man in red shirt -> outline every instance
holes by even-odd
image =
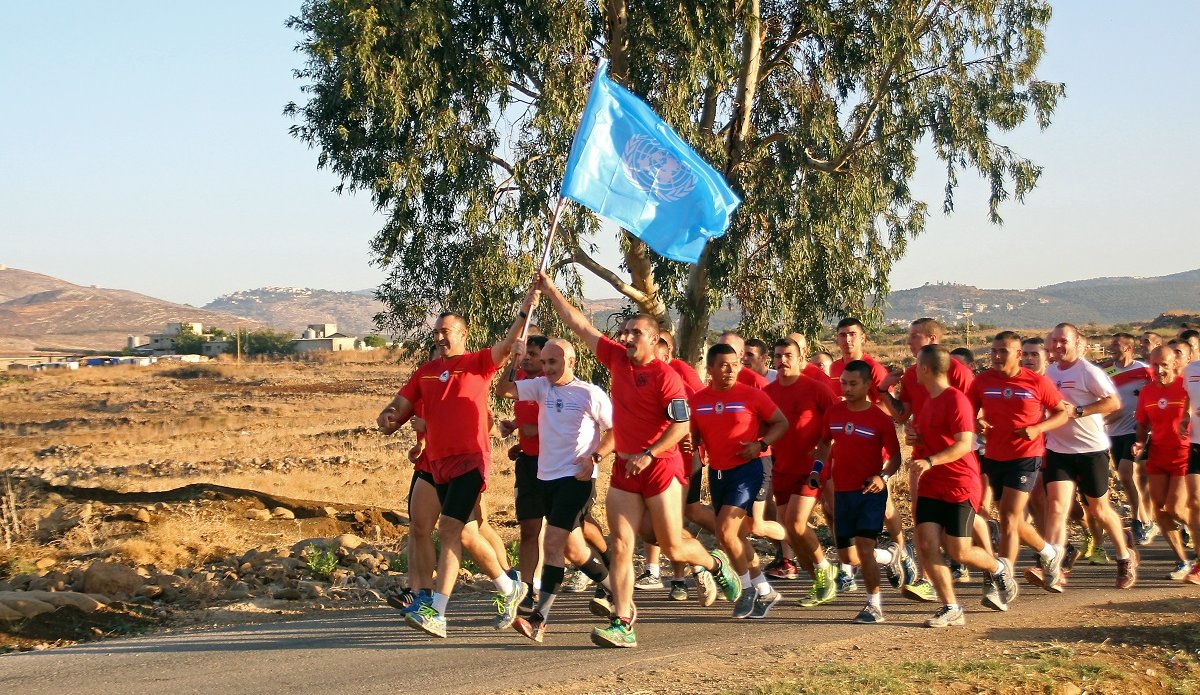
[[[831,472],[830,478],[835,490],[835,535],[838,548],[855,547],[862,562],[862,573],[867,591],[867,603],[852,621],[861,624],[878,624],[885,621],[882,611],[880,587],[880,569],[875,557],[877,539],[883,528],[888,495],[887,481],[900,465],[901,453],[895,425],[889,416],[870,402],[868,397],[872,387],[871,367],[864,361],[853,361],[844,367],[840,381],[845,400],[835,403],[825,414],[822,426],[822,441],[817,450],[817,460],[826,459]],[[820,473],[815,462],[810,482],[815,484]],[[892,548],[892,563],[897,565],[899,548]]]
[[[434,338],[441,356],[419,367],[376,420],[383,434],[392,434],[411,418],[417,406],[425,409],[426,453],[441,507],[438,529],[441,546],[437,571],[437,585],[431,603],[405,615],[408,625],[437,637],[446,637],[445,611],[461,565],[461,551],[465,548],[497,587],[498,614],[493,625],[499,630],[510,626],[525,595],[525,586],[507,576],[493,546],[479,533],[479,501],[486,484],[491,455],[489,435],[490,418],[487,406],[492,376],[505,363],[536,295],[531,289],[507,335],[488,350],[466,353],[467,324],[464,318],[454,313],[443,313],[435,323]]]
[[[819,488],[809,484],[809,476],[813,468],[813,452],[821,438],[821,426],[825,413],[836,403],[827,386],[802,375],[803,364],[798,347],[794,341],[786,339],[777,342],[773,349],[777,371],[777,380],[763,390],[777,405],[788,422],[787,432],[775,443],[772,477],[773,495],[778,508],[783,510],[783,525],[800,565],[813,577],[813,587],[800,605],[810,607],[827,603],[836,597],[836,568],[826,559],[822,546],[809,522],[820,492]]]
[[[871,367],[873,388],[869,398],[874,404],[880,401],[880,389],[888,375],[889,370],[865,352],[868,335],[865,327],[858,318],[848,317],[841,320],[836,326],[836,337],[840,352],[840,358],[832,362],[828,376],[834,393],[840,393],[840,376],[846,365],[851,361],[860,360],[865,362]]]
[[[975,513],[981,494],[979,467],[973,450],[975,434],[975,416],[967,396],[950,386],[948,376],[951,359],[948,351],[940,345],[930,345],[921,349],[917,357],[917,376],[929,395],[916,424],[916,431],[927,455],[911,461],[920,476],[916,509],[916,539],[921,562],[944,605],[925,624],[937,628],[966,624],[963,612],[957,601],[951,574],[942,557],[943,547],[952,560],[984,571],[1004,582],[1011,581],[1012,567],[1005,558],[996,559],[983,549],[972,544],[972,530]]]
[[[745,363],[745,341],[737,332],[727,331],[719,337],[718,343],[728,345],[734,348],[740,362]],[[751,369],[744,369],[739,371],[738,382],[760,389],[767,385],[768,381],[766,377]]]
[[[718,585],[728,601],[736,602],[740,595],[740,583],[723,552],[708,553],[696,539],[685,537],[682,525],[682,503],[681,482],[685,468],[677,446],[690,429],[685,389],[677,374],[655,355],[660,330],[654,318],[642,314],[625,321],[622,331],[623,344],[612,340],[591,325],[585,316],[565,299],[545,273],[539,275],[537,287],[548,297],[561,320],[587,344],[610,372],[614,410],[613,425],[616,453],[606,505],[612,541],[610,547],[611,559],[612,613],[608,627],[594,629],[591,640],[599,646],[635,647],[633,592],[633,551],[644,516],[649,515],[655,538],[665,555],[699,568],[697,578],[705,605],[712,605]]]
[[[785,434],[788,428],[787,420],[771,398],[761,390],[739,382],[737,374],[744,369],[732,345],[719,343],[708,349],[707,364],[711,385],[688,399],[692,414],[691,423],[694,441],[703,443],[710,469],[709,481],[714,507],[717,511],[717,539],[725,550],[736,573],[740,576],[741,594],[733,611],[733,618],[764,618],[769,610],[780,598],[761,572],[757,556],[747,538],[752,529],[753,519],[749,512],[758,499],[765,495],[764,455],[772,444]]]
[[[1136,412],[1137,427],[1133,455],[1138,456],[1149,447],[1146,463],[1150,495],[1160,529],[1176,557],[1176,564],[1168,579],[1186,580],[1192,568],[1178,529],[1180,524],[1187,526],[1189,519],[1189,497],[1186,483],[1190,450],[1190,416],[1192,409],[1184,381],[1180,376],[1183,366],[1171,346],[1160,346],[1151,352],[1149,365],[1156,379],[1144,387],[1138,397]]]
[[[1065,549],[1048,544],[1027,519],[1025,514],[1030,494],[1038,480],[1045,451],[1042,433],[1065,424],[1068,419],[1067,406],[1055,386],[1048,378],[1020,366],[1020,336],[1010,331],[1003,331],[995,336],[991,349],[992,367],[977,376],[967,392],[973,408],[979,413],[979,426],[987,436],[983,455],[980,460],[984,483],[999,502],[1001,536],[998,553],[1014,567],[1021,542],[1040,554],[1043,568],[1030,572],[1034,582],[1053,592],[1060,582]],[[995,586],[985,585],[985,604],[1001,602],[1007,605],[1017,594],[1016,586]]]

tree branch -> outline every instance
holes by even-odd
[[[570,249],[570,260],[584,267],[609,284],[620,293],[629,298],[640,306],[644,307],[652,303],[650,297],[622,279],[614,272],[605,267],[581,249],[577,243],[572,243]]]

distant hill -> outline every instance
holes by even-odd
[[[242,316],[299,333],[310,323],[337,323],[339,332],[353,336],[364,336],[375,332],[374,316],[386,307],[373,297],[373,289],[348,292],[303,288],[264,287],[258,289],[241,291],[221,296],[205,305],[204,309]]]
[[[926,316],[952,323],[962,321],[969,311],[974,322],[1014,328],[1047,327],[1062,322],[1109,324],[1148,321],[1170,309],[1200,314],[1200,269],[1159,277],[1107,277],[1055,284],[1029,290],[983,289],[967,285],[947,284],[928,284],[921,287],[893,292],[889,296],[886,316],[889,321],[906,322]]]
[[[14,268],[0,267],[0,351],[28,351],[37,348],[72,350],[119,350],[125,347],[127,335],[139,336],[162,331],[167,322],[200,322],[228,329],[239,327],[251,329],[264,328],[264,323],[169,302],[126,290],[79,286],[57,278]]]

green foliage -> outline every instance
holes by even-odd
[[[304,554],[307,568],[312,576],[320,578],[328,578],[338,564],[338,558],[332,549],[312,543],[308,546]]]
[[[1026,196],[1042,170],[992,138],[1031,120],[1045,128],[1065,88],[1036,77],[1051,9],[1046,0],[964,0],[957,3],[857,0],[833,3],[799,3],[782,0],[604,3],[581,0],[482,0],[472,3],[309,0],[288,25],[299,32],[304,65],[295,72],[308,101],[286,106],[294,136],[318,151],[317,165],[341,177],[337,192],[367,191],[387,220],[373,241],[374,262],[390,274],[377,293],[390,310],[377,318],[381,328],[419,349],[431,314],[452,308],[470,319],[473,342],[490,340],[505,330],[538,258],[570,145],[599,56],[611,59],[611,75],[640,95],[729,180],[745,201],[726,236],[710,245],[698,265],[691,267],[661,258],[621,232],[622,269],[604,269],[592,257],[602,228],[594,215],[572,204],[565,208],[553,257],[560,287],[579,298],[581,267],[599,275],[641,307],[670,324],[669,308],[680,315],[679,342],[687,357],[697,359],[713,311],[731,297],[742,307],[742,329],[764,336],[799,329],[812,335],[827,318],[851,313],[878,323],[892,265],[925,225],[929,206],[910,192],[919,143],[926,143],[946,171],[942,210],[950,212],[960,173],[973,170],[989,182],[990,218],[998,223],[1001,202]]]
[[[204,337],[195,333],[190,325],[184,324],[179,335],[174,340],[176,354],[202,354],[202,345]]]
[[[266,355],[271,356],[279,356],[291,354],[295,349],[291,342],[295,334],[288,332],[278,332],[267,329],[263,329],[244,333],[241,336],[241,347],[243,354],[250,356]]]
[[[369,347],[376,348],[384,348],[388,345],[386,339],[381,336],[375,335],[367,335],[362,339],[364,344]]]

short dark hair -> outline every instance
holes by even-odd
[[[1200,340],[1200,330],[1192,329],[1188,329],[1180,332],[1179,334],[1179,338],[1187,341]]]
[[[791,347],[796,349],[798,354],[800,350],[798,343],[790,338],[781,338],[774,343],[774,347],[777,348],[781,347],[785,348]]]
[[[845,317],[837,325],[835,330],[839,330],[850,327],[859,327],[865,334],[866,328],[862,322],[858,319],[853,317]]]
[[[768,346],[763,340],[756,338],[752,338],[744,341],[744,347],[749,348],[753,347],[756,348],[765,354],[768,352]]]
[[[917,328],[927,335],[935,338],[939,340],[944,336],[944,328],[936,319],[927,317],[917,319],[911,323],[911,328]]]
[[[822,350],[818,350],[810,356],[813,357],[823,356],[829,358],[832,362],[832,354],[826,351]]]
[[[1022,346],[1028,345],[1032,345],[1036,346],[1040,349],[1045,349],[1045,339],[1039,336],[1035,336],[1033,337],[1025,338],[1022,342]]]
[[[446,318],[456,318],[464,327],[468,327],[469,324],[465,317],[458,313],[453,311],[444,311],[438,315],[438,320]]]
[[[549,339],[546,335],[532,335],[526,338],[526,344],[536,346],[540,350],[544,349],[545,346]]]
[[[1007,330],[997,333],[992,341],[1016,342],[1020,343],[1021,339],[1019,335],[1012,331]]]
[[[944,346],[937,344],[930,344],[922,348],[917,355],[917,364],[926,366],[935,375],[946,375],[949,370],[951,357],[949,352]]]
[[[843,373],[853,372],[857,374],[868,384],[872,383],[872,370],[870,365],[863,360],[853,360],[844,367]]]
[[[723,343],[716,343],[709,348],[706,355],[706,364],[712,364],[714,360],[717,356],[731,354],[736,356],[737,352],[733,346]]]
[[[964,347],[960,347],[950,351],[949,355],[954,356],[959,356],[965,358],[970,363],[974,363],[975,359],[975,354],[971,349]]]

